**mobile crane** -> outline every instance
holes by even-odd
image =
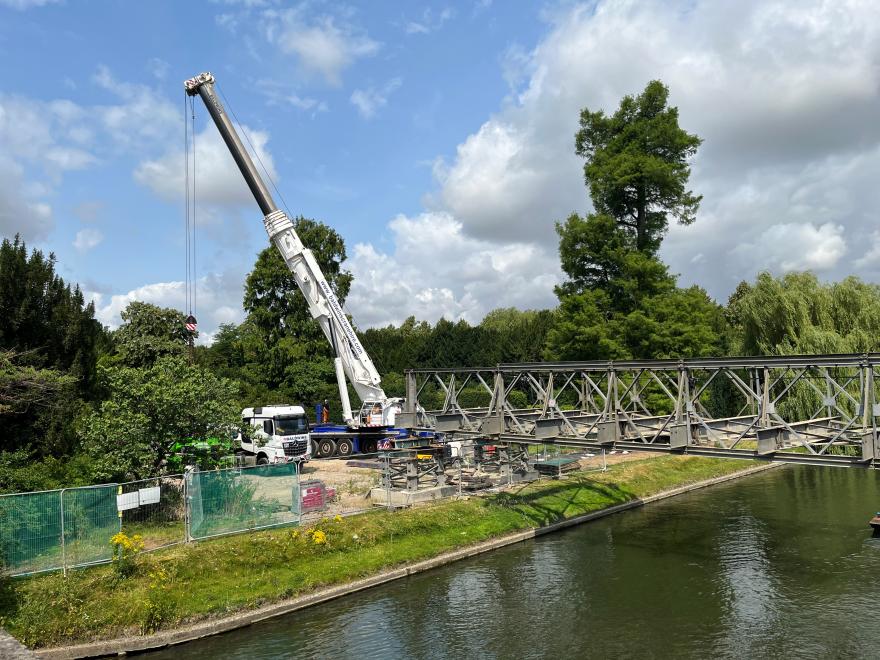
[[[347,454],[359,451],[364,452],[391,446],[390,438],[403,434],[400,430],[392,430],[403,399],[387,397],[381,386],[381,379],[370,357],[362,345],[311,251],[304,246],[287,214],[278,207],[245,148],[214,88],[215,78],[210,72],[206,72],[184,81],[185,92],[191,96],[200,96],[264,216],[264,225],[270,240],[278,249],[306,300],[311,315],[319,324],[335,354],[334,363],[345,427],[329,427],[313,436],[318,455]],[[363,403],[356,418],[352,412],[346,377]]]

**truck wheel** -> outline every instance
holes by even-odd
[[[377,440],[366,440],[361,443],[361,450],[363,454],[375,454],[377,451]]]
[[[318,452],[318,456],[324,458],[332,456],[336,450],[336,443],[331,439],[323,439],[318,441],[317,446]]]
[[[269,463],[268,458],[264,455],[260,454],[257,458],[256,463],[258,465],[268,465]]]
[[[340,439],[337,444],[337,454],[344,457],[348,456],[352,454],[353,448],[352,441],[348,439]]]

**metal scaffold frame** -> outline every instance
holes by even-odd
[[[504,364],[489,368],[415,369],[406,371],[406,404],[399,425],[465,437],[488,436],[499,442],[546,443],[589,449],[617,449],[664,452],[806,464],[872,468],[880,466],[877,421],[880,411],[875,390],[880,354],[769,356],[667,360],[564,362]]]

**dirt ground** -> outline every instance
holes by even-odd
[[[370,489],[381,484],[381,470],[348,466],[347,462],[352,459],[329,459],[313,460],[306,464],[301,475],[303,481],[313,479],[321,480],[326,487],[335,489],[337,497],[323,514],[324,516],[349,513],[370,508],[371,504],[369,497]],[[614,453],[607,453],[605,457],[606,466],[624,462],[657,456],[661,454],[629,451],[625,453],[618,451]],[[578,461],[580,469],[599,469],[602,465],[602,456],[598,453],[596,456],[582,458]]]
[[[371,504],[369,497],[370,489],[381,482],[381,470],[346,466],[350,459],[330,459],[312,460],[306,464],[301,474],[301,480],[318,479],[324,483],[326,487],[335,489],[337,498],[329,507],[325,514],[332,515],[370,508]]]

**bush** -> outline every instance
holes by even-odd
[[[136,534],[130,537],[122,532],[120,532],[111,537],[110,542],[113,547],[113,556],[112,560],[114,569],[118,577],[123,578],[129,577],[137,571],[138,565],[138,557],[145,546],[141,535]]]

